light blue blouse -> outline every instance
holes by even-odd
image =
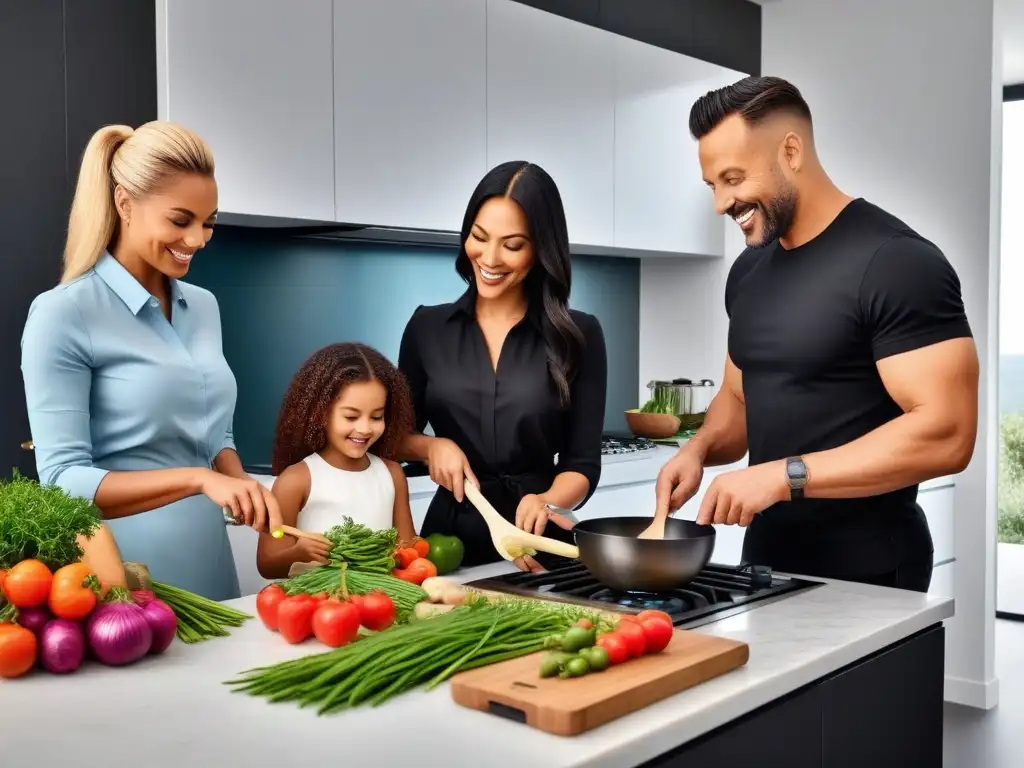
[[[172,320],[168,323],[156,299],[113,257],[106,253],[94,268],[80,278],[39,295],[31,305],[22,339],[22,367],[31,433],[40,483],[55,484],[69,494],[93,500],[100,482],[108,471],[150,470],[183,467],[209,467],[221,449],[233,448],[232,421],[237,395],[237,383],[223,355],[219,307],[212,293],[187,283],[171,280]],[[219,601],[239,596],[238,580],[221,508],[200,494],[145,513],[108,522],[125,560],[146,563],[154,578]]]

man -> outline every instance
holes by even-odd
[[[699,143],[700,164],[718,213],[731,216],[744,233],[747,246],[728,273],[725,302],[730,322],[723,386],[708,410],[703,427],[660,472],[657,484],[657,515],[674,513],[700,486],[704,467],[736,462],[749,452],[748,468],[719,475],[711,483],[698,511],[697,522],[747,526],[742,560],[784,571],[927,591],[931,578],[933,547],[926,520],[916,500],[918,482],[964,470],[973,455],[977,426],[979,365],[956,273],[938,248],[895,217],[868,202],[845,195],[828,178],[815,151],[811,112],[797,88],[779,77],[746,78],[702,97],[691,107],[690,130]]]

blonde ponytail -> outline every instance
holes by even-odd
[[[182,126],[162,121],[153,121],[135,129],[122,125],[108,125],[98,130],[91,138],[84,152],[70,215],[61,282],[66,283],[89,271],[116,238],[119,222],[114,202],[114,188],[120,184],[133,198],[138,199],[153,191],[177,173],[196,173],[212,177],[214,173],[213,153],[200,137]]]

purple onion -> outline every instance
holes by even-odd
[[[100,662],[112,666],[126,665],[134,662],[146,655],[149,651],[153,640],[153,633],[141,607],[133,603],[118,601],[104,603],[98,607],[89,619],[87,632],[89,644],[93,654]]]
[[[33,632],[38,638],[41,632],[52,617],[47,609],[42,606],[36,607],[18,609],[17,619],[17,623],[21,626]]]
[[[41,633],[39,647],[39,657],[43,667],[51,673],[62,674],[77,671],[86,656],[86,640],[84,631],[79,623],[62,619],[53,619],[46,624]]]
[[[149,653],[157,654],[164,652],[171,644],[175,638],[177,626],[177,618],[173,611],[166,603],[154,598],[153,600],[147,603],[143,609],[143,613],[152,631],[152,642]]]

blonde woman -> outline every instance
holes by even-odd
[[[125,560],[147,563],[154,578],[219,601],[239,596],[239,586],[221,509],[230,507],[235,517],[258,530],[280,525],[280,514],[272,495],[244,472],[232,441],[232,421],[237,392],[236,381],[223,355],[219,309],[212,293],[182,281],[192,260],[211,238],[217,211],[217,190],[212,153],[200,137],[176,124],[154,121],[137,128],[110,125],[97,131],[85,150],[71,211],[61,284],[33,300],[22,339],[22,366],[30,426],[41,483],[53,483],[72,495],[92,499],[103,513]]]

